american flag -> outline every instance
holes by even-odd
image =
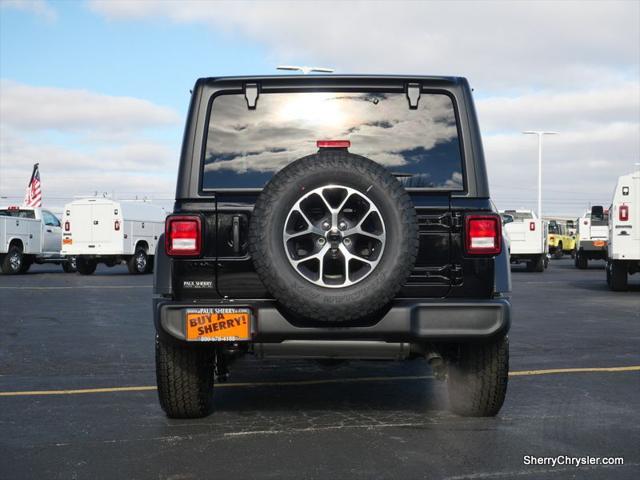
[[[40,177],[39,170],[39,164],[35,164],[31,178],[29,183],[27,187],[24,202],[25,206],[32,207],[42,207],[42,197]]]

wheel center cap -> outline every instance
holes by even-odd
[[[338,244],[341,242],[342,238],[342,233],[336,229],[332,229],[326,234],[328,242],[331,244],[332,248],[337,248]]]

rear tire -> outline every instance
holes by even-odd
[[[201,418],[210,414],[213,410],[214,364],[215,356],[214,350],[203,348],[199,345],[193,346],[185,346],[163,341],[156,335],[156,374],[159,400],[162,408],[169,418]]]
[[[587,269],[588,267],[588,259],[583,255],[578,252],[575,257],[575,264],[576,268],[581,269]]]
[[[612,291],[626,291],[628,288],[628,273],[626,264],[624,262],[613,260],[607,266],[608,271],[610,280],[609,285]]]
[[[540,255],[534,260],[528,261],[527,264],[527,271],[532,272],[543,272],[545,268],[544,261],[544,255]]]
[[[97,263],[96,260],[79,257],[76,259],[76,263],[77,271],[82,275],[90,275],[94,273],[97,267]]]
[[[135,252],[135,253],[127,262],[128,270],[130,274],[142,274],[147,273],[149,261],[146,250],[144,248],[138,247]]]
[[[554,258],[559,259],[561,259],[562,258],[564,253],[562,248],[562,243],[559,243],[556,248],[554,254]]]
[[[147,267],[145,271],[145,273],[149,273],[147,274],[153,273],[154,261],[154,257],[152,256],[148,256],[147,261]]]
[[[8,274],[13,275],[21,273],[24,266],[25,260],[24,256],[22,252],[22,248],[15,245],[11,245],[9,249],[2,262],[1,269],[4,274]]]
[[[258,198],[250,221],[249,236],[249,249],[256,272],[269,291],[287,311],[302,321],[343,323],[359,320],[375,314],[387,305],[405,283],[412,270],[418,250],[418,239],[415,209],[407,192],[386,168],[364,157],[343,151],[321,151],[316,154],[299,159],[279,171],[266,186]],[[283,241],[283,234],[295,204],[308,193],[332,185],[341,190],[350,189],[356,191],[352,198],[360,198],[359,204],[368,203],[369,208],[376,207],[378,218],[384,227],[386,246],[370,271],[353,283],[346,273],[348,262],[332,273],[337,282],[335,288],[329,287],[319,269],[306,274],[295,266]],[[310,229],[323,232],[317,235],[322,244],[312,240],[311,247],[296,247],[302,251],[313,252],[328,251],[322,245],[333,244],[332,250],[342,249],[335,258],[341,259],[350,244],[355,251],[356,240],[343,243],[329,239],[329,226],[337,221],[338,213],[349,227],[362,224],[365,217],[360,217],[359,221],[342,216],[342,211],[327,217],[325,228],[320,226],[320,217],[327,208],[321,205],[319,215],[303,222]],[[362,258],[381,247],[376,245],[365,249],[369,252],[351,256]],[[313,265],[323,265],[329,254]],[[334,224],[336,237],[343,238]],[[319,276],[312,280],[313,273]]]
[[[62,263],[62,267],[64,272],[67,273],[75,273],[77,270],[76,259],[75,257],[71,257]]]
[[[496,416],[503,404],[507,391],[509,363],[509,348],[507,336],[501,336],[486,343],[473,343],[460,345],[456,358],[449,362],[447,383],[449,392],[450,408],[452,412],[462,416],[479,417]]]
[[[27,256],[23,256],[23,260],[22,265],[20,271],[21,275],[27,273],[34,262],[33,257]]]

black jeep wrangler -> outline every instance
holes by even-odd
[[[199,79],[193,90],[180,161],[174,213],[167,218],[166,231],[155,256],[153,309],[156,332],[157,384],[161,406],[169,417],[202,417],[212,412],[214,380],[225,380],[231,360],[242,354],[283,358],[404,360],[419,357],[428,359],[437,378],[447,379],[451,411],[468,416],[493,416],[501,409],[507,385],[510,275],[508,253],[503,243],[501,220],[491,203],[480,135],[469,85],[464,78],[379,76],[312,76],[227,77]]]

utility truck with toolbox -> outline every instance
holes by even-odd
[[[232,361],[239,356],[336,360],[362,359],[400,361],[420,358],[428,360],[436,377],[447,381],[451,411],[468,416],[495,416],[501,408],[507,388],[510,273],[508,253],[503,241],[501,217],[492,205],[479,128],[468,81],[454,77],[350,76],[315,75],[208,78],[198,80],[193,89],[179,166],[174,213],[167,218],[165,234],[156,251],[153,299],[158,394],[161,406],[169,417],[204,417],[213,411],[214,382],[226,380]]]
[[[608,214],[602,206],[593,206],[590,211],[586,212],[583,216],[577,219],[576,242],[576,252],[574,262],[577,269],[587,269],[589,260],[606,260],[607,256],[608,228]]]
[[[61,265],[65,273],[74,271],[73,261],[61,255],[61,231],[60,222],[54,214],[47,210],[37,207],[9,206],[0,208],[0,264],[2,272],[6,274],[15,274],[26,273],[32,264],[52,263]]]
[[[609,209],[606,277],[609,287],[615,291],[628,290],[628,276],[640,272],[640,169],[632,173],[619,177],[614,193],[611,207]]]
[[[94,273],[98,264],[102,263],[110,267],[126,263],[131,274],[151,273],[153,265],[153,257],[157,243],[164,229],[164,220],[166,216],[164,209],[143,201],[117,201],[107,198],[87,198],[76,200],[65,205],[63,218],[62,253],[76,258],[76,266],[79,273],[85,275]]]
[[[533,211],[529,210],[505,210],[500,212],[504,222],[504,228],[509,239],[510,257],[510,261],[517,264],[521,262],[526,263],[527,270],[533,272],[543,272],[548,264],[547,246],[548,222],[537,218]]]

